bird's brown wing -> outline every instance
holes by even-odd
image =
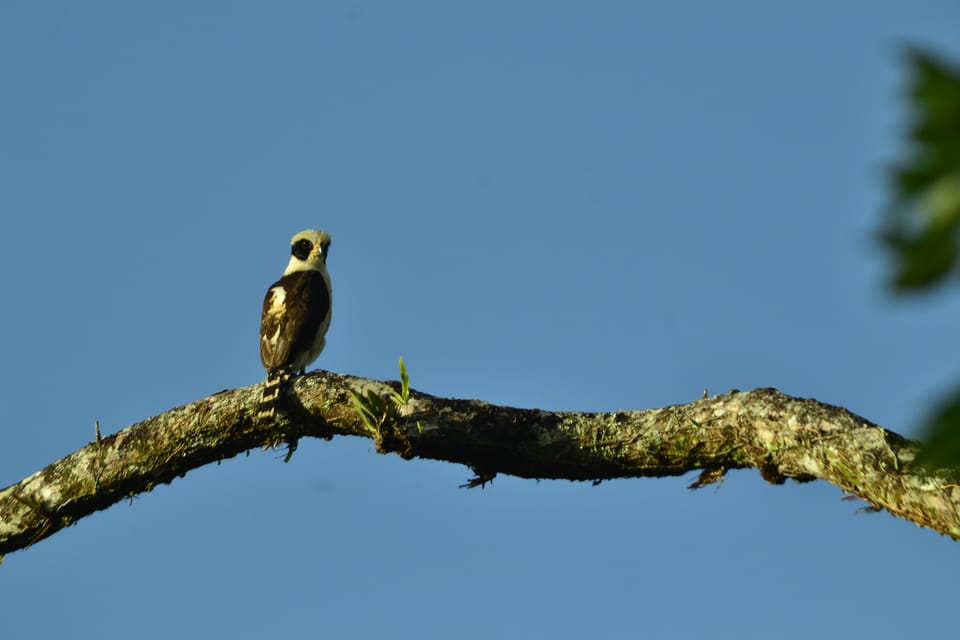
[[[265,368],[270,371],[291,366],[305,352],[309,350],[322,323],[327,319],[330,308],[330,293],[322,275],[314,271],[302,271],[286,276],[272,286],[265,295],[261,324],[260,354]]]
[[[263,365],[267,371],[272,371],[288,366],[291,358],[294,339],[294,328],[288,306],[292,299],[280,281],[269,288],[264,299],[261,321],[260,340],[260,354]]]

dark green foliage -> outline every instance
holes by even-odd
[[[960,272],[957,258],[960,241],[960,71],[929,54],[911,50],[907,56],[911,81],[909,103],[910,114],[909,151],[891,173],[892,204],[881,237],[890,250],[894,263],[891,286],[899,292],[930,289]],[[925,426],[926,442],[920,459],[930,467],[960,466],[960,390],[955,390],[928,420]],[[960,343],[946,346],[949,354],[960,347]]]
[[[913,50],[907,54],[910,77],[910,148],[904,159],[894,167],[891,175],[892,203],[881,236],[888,247],[895,264],[892,280],[893,287],[899,291],[924,289],[939,284],[958,269],[957,257],[960,238],[960,72],[928,54]]]
[[[927,437],[920,456],[920,462],[928,467],[935,468],[960,466],[960,393],[954,392],[954,395],[939,407],[925,425],[925,429]]]

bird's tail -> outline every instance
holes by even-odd
[[[258,407],[257,420],[260,423],[268,422],[273,420],[280,397],[286,383],[291,377],[291,372],[285,369],[281,369],[269,372]]]

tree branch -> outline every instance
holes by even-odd
[[[289,444],[291,455],[299,438],[350,435],[373,438],[380,452],[466,464],[478,475],[468,486],[483,484],[499,472],[524,477],[581,480],[679,475],[694,470],[702,471],[692,488],[718,481],[730,469],[756,467],[770,483],[823,479],[881,509],[955,538],[960,538],[960,478],[955,470],[928,473],[913,463],[919,445],[836,406],[786,396],[773,389],[735,392],[659,409],[605,413],[551,412],[495,406],[484,402],[439,398],[413,391],[407,403],[396,406],[387,399],[400,385],[318,371],[294,379],[275,422],[263,426],[254,422],[262,385],[224,391],[169,411],[95,441],[0,492],[0,554],[27,547],[83,517],[209,463],[234,456],[255,447]],[[359,420],[350,392],[384,398],[384,412],[372,420]]]

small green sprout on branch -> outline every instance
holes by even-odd
[[[400,357],[399,362],[401,389],[399,393],[395,391],[391,391],[391,399],[397,409],[408,404],[409,402],[409,394],[410,390],[409,377],[402,357]]]
[[[401,387],[399,392],[392,390],[388,396],[383,397],[369,389],[363,394],[351,391],[352,400],[356,413],[366,428],[376,439],[382,435],[383,428],[386,424],[399,421],[401,407],[408,406],[410,399],[410,384],[409,377],[402,356],[399,360],[400,378]],[[417,424],[418,430],[422,432],[422,428],[419,422]]]

